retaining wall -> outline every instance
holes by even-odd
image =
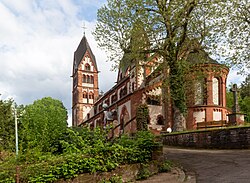
[[[205,130],[186,132],[165,134],[162,136],[164,145],[175,146],[187,147],[200,148],[206,148],[227,149],[245,149],[250,148],[250,127],[240,127],[236,128],[232,128],[216,129]]]

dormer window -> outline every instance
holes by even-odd
[[[85,69],[86,71],[90,71],[90,66],[87,62],[85,65]]]

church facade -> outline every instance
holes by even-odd
[[[162,102],[162,80],[163,76],[161,72],[157,72],[157,68],[160,64],[162,60],[157,57],[152,57],[152,63],[159,63],[153,65],[149,63],[139,67],[137,64],[131,64],[118,70],[117,83],[109,90],[104,94],[99,94],[98,81],[98,71],[96,59],[85,36],[84,35],[74,54],[73,68],[72,79],[73,77],[72,100],[72,126],[88,126],[92,128],[103,125],[104,115],[103,103],[108,107],[104,109],[112,112],[115,123],[115,126],[119,126],[118,131],[121,130],[124,132],[136,132],[136,109],[141,104],[146,104],[149,109],[149,129],[155,133],[159,133],[169,127],[173,127],[173,123],[174,119],[171,101],[167,106],[163,107]],[[187,58],[190,62],[194,63],[192,68],[193,70],[189,77],[196,77],[191,74],[197,71],[202,72],[202,79],[197,80],[192,86],[193,90],[186,89],[189,94],[189,99],[187,104],[188,108],[186,119],[186,129],[197,129],[197,124],[208,121],[227,121],[227,115],[229,112],[226,106],[226,82],[229,69],[210,58],[204,51],[197,50],[189,54]],[[198,60],[205,60],[203,63]]]

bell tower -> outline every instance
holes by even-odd
[[[98,71],[96,62],[95,57],[91,49],[85,36],[84,35],[74,54],[73,69],[72,76],[73,80],[72,99],[72,126],[77,126],[85,120],[92,116],[93,110],[90,110],[93,108],[94,102],[98,99],[99,95],[98,80]]]

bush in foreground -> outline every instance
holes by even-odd
[[[21,182],[52,182],[59,179],[70,179],[75,177],[79,174],[89,172],[89,173],[110,171],[114,169],[119,165],[131,163],[142,163],[151,160],[151,156],[154,146],[155,146],[154,137],[150,132],[145,131],[139,132],[132,138],[124,135],[119,139],[112,143],[106,140],[107,134],[100,129],[95,129],[93,132],[83,128],[84,129],[68,129],[67,131],[57,144],[54,144],[55,153],[43,153],[37,152],[35,148],[24,154],[20,155],[16,162],[13,158],[7,161],[3,162],[0,166],[1,171],[0,176],[0,182],[14,182],[15,167],[18,162],[20,169],[20,178]],[[8,164],[8,168],[4,166]]]

